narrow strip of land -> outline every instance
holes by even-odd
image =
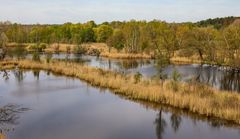
[[[158,79],[142,79],[135,75],[125,75],[111,71],[86,66],[74,63],[66,62],[52,61],[49,63],[43,61],[39,62],[28,60],[21,60],[17,61],[11,60],[9,61],[4,61],[0,62],[0,70],[11,69],[18,67],[24,69],[32,69],[45,70],[67,76],[75,77],[85,81],[91,84],[96,86],[103,87],[111,89],[115,93],[120,94],[128,97],[132,99],[142,100],[157,103],[166,104],[174,107],[183,109],[188,110],[191,112],[206,116],[216,117],[222,119],[231,121],[235,123],[240,124],[240,95],[236,93],[232,92],[220,91],[204,85],[195,82],[187,83],[183,83],[172,80],[167,80],[163,81]]]

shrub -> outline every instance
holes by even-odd
[[[34,52],[32,56],[32,60],[35,61],[40,61],[40,56],[38,52]]]
[[[45,48],[46,50],[47,44],[42,43],[40,44],[33,44],[29,46],[28,47],[29,50],[34,51],[42,52]]]
[[[39,49],[42,51],[47,48],[47,44],[43,43],[42,42],[39,46]]]
[[[71,52],[71,48],[72,47],[68,46],[66,48],[67,53],[70,53]]]
[[[0,60],[4,59],[6,54],[6,49],[0,46]]]
[[[92,49],[87,53],[90,55],[91,55],[99,57],[101,53],[98,49]]]
[[[17,58],[18,59],[25,58],[26,54],[26,50],[22,47],[20,46],[18,46],[15,48],[14,49],[12,52],[13,56],[16,56]]]
[[[137,72],[134,76],[134,82],[137,83],[141,81],[142,75],[140,72]]]
[[[60,45],[58,44],[54,46],[54,51],[55,53],[59,53],[60,49],[59,51],[60,47]]]
[[[181,79],[181,74],[175,69],[172,74],[172,80],[175,81],[180,81]]]
[[[49,63],[50,63],[50,62],[52,58],[52,53],[47,53],[46,56],[46,62]]]
[[[178,70],[174,70],[172,74],[172,80],[170,82],[170,88],[175,92],[177,92],[179,89],[179,83],[178,83],[181,79],[181,74],[178,72],[176,71]]]
[[[86,53],[86,49],[82,46],[78,45],[79,46],[74,47],[74,53],[77,54],[85,54]]]

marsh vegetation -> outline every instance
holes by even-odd
[[[222,139],[229,138],[237,139],[239,135],[238,125],[231,122],[214,118],[199,115],[188,111],[175,108],[156,103],[152,103],[145,101],[133,100],[125,95],[117,94],[113,94],[111,90],[92,86],[75,78],[63,76],[52,72],[37,70],[27,70],[15,69],[4,71],[8,74],[8,78],[0,78],[0,84],[1,88],[0,92],[2,103],[9,103],[14,102],[22,105],[10,106],[11,111],[22,110],[26,107],[32,109],[29,111],[12,112],[17,116],[16,125],[8,125],[12,128],[3,132],[8,139],[29,138],[42,139],[44,134],[44,138],[58,139],[75,138],[84,138],[103,139],[115,137],[116,138],[148,138],[152,139],[167,138],[177,138],[184,139],[190,137],[194,137],[200,133],[202,137],[207,139],[218,138]],[[191,135],[187,134],[190,127]],[[3,107],[9,109],[8,106]],[[3,75],[3,71],[0,74]]]
[[[240,21],[238,18],[228,17],[230,18],[208,20],[196,23],[170,23],[155,20],[151,21],[134,21],[122,22],[116,21],[97,24],[93,21],[81,24],[81,23],[76,24],[68,23],[61,25],[26,25],[7,23],[0,23],[0,67],[3,85],[3,91],[11,92],[10,96],[0,92],[6,99],[10,98],[7,102],[16,101],[11,95],[13,94],[24,98],[30,94],[38,93],[60,92],[66,90],[80,88],[77,84],[62,87],[50,86],[41,86],[45,79],[48,83],[50,74],[56,74],[52,78],[60,83],[64,83],[55,76],[60,75],[67,80],[81,79],[80,84],[94,90],[92,86],[100,88],[97,92],[108,92],[120,96],[119,102],[129,100],[139,103],[146,108],[153,110],[156,117],[153,121],[156,134],[153,138],[162,138],[166,134],[165,130],[170,122],[173,133],[169,136],[175,136],[181,126],[182,120],[189,120],[182,117],[185,113],[195,120],[203,119],[204,123],[209,120],[211,127],[225,127],[227,135],[222,137],[236,137],[236,134],[231,135],[228,130],[229,126],[235,129],[240,123],[240,74],[239,70],[240,66],[240,44]],[[28,110],[10,105],[5,106],[7,107],[0,108],[0,125],[1,123],[1,117],[6,117],[3,121],[17,121],[19,112]],[[14,76],[17,83],[16,89],[20,89],[21,95],[17,90],[12,91],[6,82],[12,82],[11,76]],[[31,70],[34,79],[29,82],[24,82],[26,79],[25,73],[30,74],[24,70]],[[71,103],[65,101],[62,96],[69,97],[60,93],[59,100],[62,102],[57,102],[61,107]],[[54,137],[49,133],[45,136],[56,138],[63,138],[69,137],[68,134],[60,134]],[[18,100],[31,108],[34,104],[29,100]],[[83,138],[96,138],[94,134],[81,133]],[[75,126],[83,129],[79,124],[64,123],[68,126]],[[95,131],[99,130],[103,136],[98,138],[106,138],[106,133],[98,128]],[[36,80],[36,87],[30,88],[23,85],[33,83],[34,86]],[[23,133],[17,134],[24,138],[31,136]],[[73,128],[69,127],[66,130],[72,129],[75,136],[79,134]],[[71,116],[77,111],[69,110]],[[129,136],[140,137],[128,133]],[[51,106],[50,108],[56,111],[55,107]],[[50,124],[42,123],[46,127]],[[28,88],[31,92],[25,90],[24,88]],[[170,115],[165,112],[170,110]],[[64,121],[62,116],[59,121]],[[14,138],[16,135],[9,133]],[[115,100],[113,97],[111,94],[111,100]],[[64,115],[62,111],[57,113]],[[168,116],[168,122],[164,119]],[[58,98],[57,94],[52,97]],[[46,102],[50,103],[51,101],[47,99]],[[43,104],[36,104],[41,107]],[[110,123],[105,125],[113,126]],[[80,118],[80,122],[85,121]],[[119,135],[119,139],[124,137]],[[200,130],[205,133],[204,129]],[[44,74],[40,73],[44,70]],[[73,96],[77,95],[73,92]],[[96,112],[98,115],[102,113]],[[195,114],[197,118],[193,118]],[[82,82],[87,82],[87,85]],[[174,110],[181,111],[180,113]],[[78,113],[77,115],[84,116]],[[111,115],[115,116],[113,112]]]
[[[76,63],[52,61],[51,63],[43,62],[36,62],[28,60],[23,60],[21,61],[13,61],[1,62],[1,69],[18,67],[24,69],[34,69],[50,71],[56,73],[68,76],[75,77],[88,82],[93,85],[112,89],[114,93],[121,94],[133,99],[143,100],[152,102],[165,104],[179,108],[184,109],[197,113],[201,115],[210,116],[220,118],[238,123],[240,118],[239,111],[240,107],[239,100],[240,98],[238,94],[234,93],[230,93],[214,89],[205,85],[200,84],[196,82],[184,83],[179,82],[179,75],[175,72],[172,79],[168,80],[154,79],[153,80],[147,79],[142,79],[139,73],[133,76],[131,75],[126,75],[119,73],[107,70],[100,69],[77,64]]]

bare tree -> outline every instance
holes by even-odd
[[[4,35],[6,34],[2,32],[0,35],[0,60],[4,59],[6,54],[6,45],[8,41],[8,39],[6,35]]]

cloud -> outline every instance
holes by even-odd
[[[120,0],[60,0],[7,0],[0,0],[0,20],[9,20],[14,22],[27,23],[53,23],[76,22],[85,22],[89,20],[94,20],[98,22],[110,21],[117,20],[131,20],[129,19],[146,20],[159,19],[171,22],[196,21],[208,18],[227,16],[240,16],[240,0]]]

